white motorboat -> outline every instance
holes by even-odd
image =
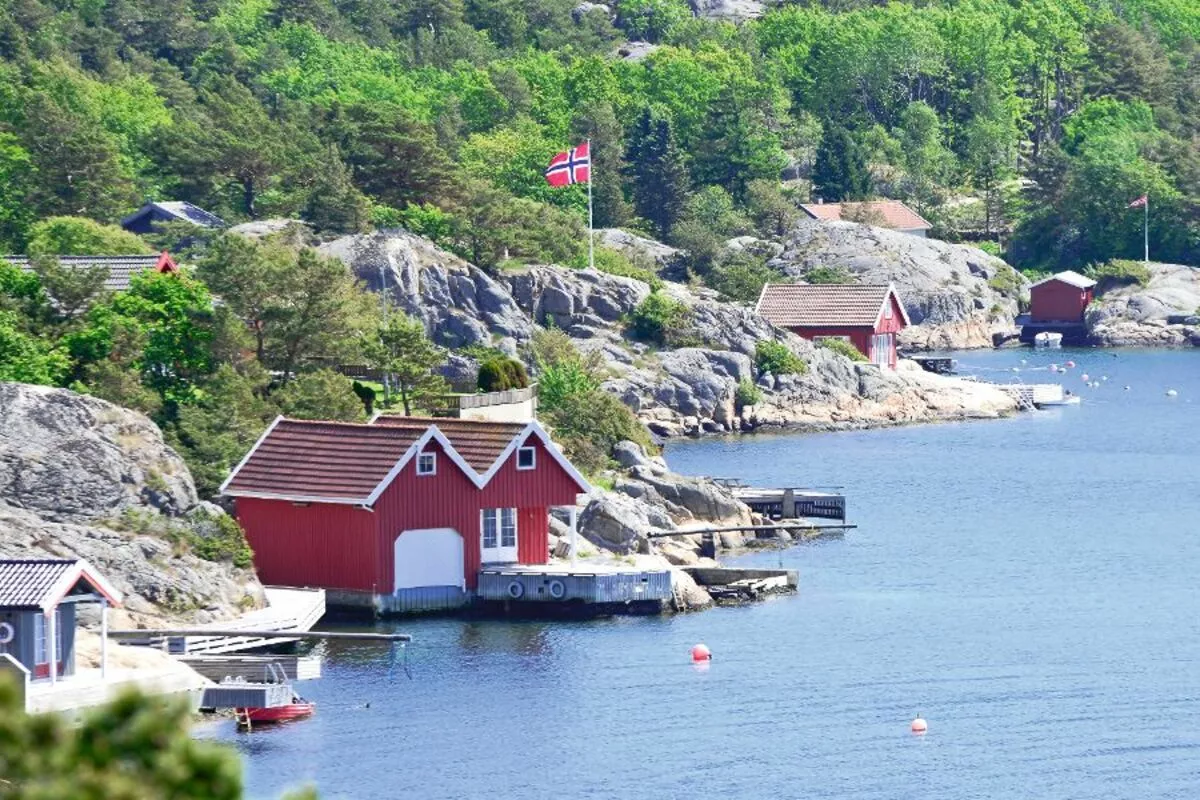
[[[1063,337],[1061,333],[1045,331],[1035,335],[1034,339],[1035,347],[1042,348],[1049,348],[1053,349],[1061,347]]]

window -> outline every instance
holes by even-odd
[[[516,518],[516,509],[511,508],[501,509],[501,516],[500,539],[502,548],[516,547],[517,543]]]
[[[423,452],[418,455],[417,472],[417,476],[430,476],[436,474],[436,453],[430,452]]]
[[[484,550],[495,549],[498,545],[498,509],[486,509],[483,511],[482,534],[482,545]]]
[[[36,613],[34,617],[34,664],[49,664],[49,654],[47,648],[47,622],[44,614]],[[64,656],[64,633],[60,609],[55,609],[56,647],[56,658],[61,664]]]
[[[885,319],[893,319],[893,306],[890,297],[889,297],[885,305],[884,316]]]
[[[536,449],[533,447],[520,447],[517,452],[517,470],[533,470],[536,466]]]

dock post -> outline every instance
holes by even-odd
[[[108,612],[108,602],[107,598],[101,597],[101,640],[100,644],[101,658],[100,664],[101,676],[102,681],[107,680],[107,664]]]
[[[48,632],[46,644],[49,657],[49,675],[51,686],[57,683],[58,652],[57,654],[57,605],[47,615],[47,626]]]
[[[575,569],[577,565],[578,541],[577,518],[577,506],[571,505],[569,512],[570,550],[570,560],[572,569]]]
[[[796,517],[795,491],[791,487],[783,490],[781,501],[781,518],[786,519],[791,519]]]

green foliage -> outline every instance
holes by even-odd
[[[400,396],[405,415],[411,416],[415,408],[447,393],[448,387],[444,378],[433,371],[445,362],[445,351],[428,339],[421,320],[411,318],[398,311],[393,311],[385,324],[381,325],[367,340],[364,348],[370,364],[388,374]]]
[[[763,286],[768,282],[777,281],[781,278],[781,274],[766,265],[763,259],[743,252],[735,252],[727,255],[716,264],[705,278],[705,284],[716,290],[726,299],[744,302],[755,302],[761,294]]]
[[[747,378],[743,378],[738,384],[735,390],[735,402],[738,407],[754,406],[758,404],[762,401],[763,395],[760,388]]]
[[[629,332],[637,338],[661,345],[665,344],[690,324],[691,312],[686,305],[659,291],[653,291],[629,314],[628,323]]]
[[[828,337],[819,340],[819,345],[824,348],[857,362],[864,362],[868,361],[867,357],[862,353],[850,342],[840,338]]]
[[[808,269],[803,276],[806,283],[813,284],[849,284],[858,282],[856,276],[843,266],[821,266]]]
[[[866,155],[860,145],[846,128],[831,124],[826,130],[817,151],[813,175],[813,190],[815,195],[826,201],[865,200],[871,193],[871,177],[867,167]]]
[[[89,219],[80,217],[51,217],[35,223],[29,228],[27,250],[30,255],[126,255],[152,252],[151,248],[139,237],[116,226],[103,225]]]
[[[1003,295],[1016,299],[1020,296],[1022,284],[1020,274],[1009,265],[1003,265],[998,268],[996,273],[988,282],[989,287]]]
[[[682,0],[617,0],[615,7],[618,25],[624,30],[630,39],[654,42],[662,40],[691,17],[691,11],[687,3]]]
[[[1101,291],[1110,286],[1117,286],[1133,284],[1144,286],[1148,285],[1151,279],[1151,273],[1142,261],[1123,259],[1114,259],[1104,263],[1090,265],[1085,271],[1086,275],[1101,285]]]
[[[578,359],[546,367],[539,375],[538,384],[539,408],[545,412],[552,411],[563,406],[568,398],[578,395],[588,394],[597,390],[600,384]]]
[[[73,721],[57,715],[27,715],[10,677],[0,675],[0,775],[4,776],[0,794],[7,800],[40,800],[44,798],[130,798],[172,797],[181,800],[238,800],[243,794],[241,763],[235,751],[190,737],[189,712],[186,703],[143,696],[131,691]]]
[[[0,310],[0,381],[11,381],[27,383],[53,385],[58,383],[69,371],[70,363],[65,353],[59,348],[20,329],[20,318],[15,314]]]
[[[794,374],[806,374],[808,364],[783,343],[771,340],[761,340],[756,343],[755,364],[760,374],[770,374],[778,376]]]
[[[248,544],[243,530],[236,520],[229,515],[204,512],[193,513],[184,518],[174,518],[143,510],[128,508],[122,512],[121,516],[109,523],[111,527],[141,535],[148,535],[171,542],[178,550],[191,553],[204,560],[216,562],[226,562],[243,569],[252,567],[253,553]],[[147,483],[153,483],[153,474]]]
[[[653,262],[648,258],[639,259],[636,263],[621,251],[601,245],[594,249],[594,265],[596,270],[608,274],[640,280],[655,288],[661,287],[662,282],[654,270]],[[570,265],[581,269],[587,266],[587,255],[581,253]]]
[[[610,454],[613,446],[622,440],[631,440],[651,449],[652,443],[648,433],[629,408],[614,396],[602,390],[564,395],[554,409],[543,412],[543,419],[551,426],[555,441],[562,445],[566,454],[577,467],[589,475],[611,466]]]
[[[283,414],[292,418],[322,420],[358,421],[364,413],[362,403],[354,389],[354,382],[345,376],[330,369],[320,369],[316,371],[301,373],[272,396]]]
[[[526,388],[529,384],[529,379],[524,366],[520,361],[507,357],[495,357],[481,363],[476,384],[481,392],[496,392],[514,389]]]

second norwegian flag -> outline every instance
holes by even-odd
[[[585,142],[567,151],[556,154],[551,160],[544,174],[547,181],[552,187],[560,187],[582,183],[590,183],[590,142]]]

